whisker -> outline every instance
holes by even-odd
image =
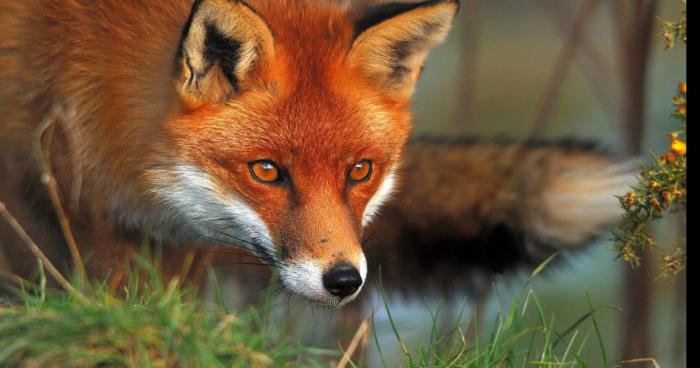
[[[247,248],[243,248],[251,252],[259,252],[264,254],[265,258],[269,258],[271,264],[275,258],[275,254],[273,253],[267,248],[256,242],[246,240],[230,234],[222,230],[229,229],[235,227],[241,228],[238,224],[231,222],[225,227],[220,230],[212,228],[208,224],[204,224],[206,229],[217,234],[252,246],[254,249]]]
[[[266,253],[262,256],[259,256],[253,253],[260,251],[256,249],[252,249],[239,245],[240,244],[231,243],[221,239],[209,237],[205,237],[206,239],[226,245],[238,247],[252,253],[248,255],[254,258],[273,268],[279,268],[282,264],[278,262],[270,255]]]
[[[250,262],[226,262],[224,263],[210,263],[211,266],[218,267],[225,267],[242,266],[240,265],[247,266],[257,266],[270,267],[267,265],[262,263]]]
[[[227,226],[225,229],[233,227],[237,227],[244,230],[255,233],[259,237],[271,243],[274,243],[273,239],[266,235],[261,233],[255,229],[248,225],[238,223],[235,217],[228,216],[228,217],[205,219],[205,221],[214,222],[225,222]]]
[[[252,246],[258,246],[258,244],[248,240],[246,240],[225,232],[222,230],[226,230],[226,228],[222,229],[215,229],[207,226],[206,228],[207,230],[230,238]]]
[[[267,291],[269,287],[279,286],[280,281],[275,281],[271,283],[265,281],[261,279],[259,279],[254,282],[257,283],[263,283],[263,285],[259,288],[255,288],[255,290],[250,291],[247,296],[247,300],[252,300],[260,296],[260,294]],[[284,287],[282,284],[282,288],[284,289]],[[274,294],[275,290],[274,292],[273,290],[273,296]]]
[[[380,232],[378,228],[374,228],[371,232],[364,237],[363,242],[363,249],[367,250],[375,247],[383,243],[388,239],[390,239],[390,235],[384,232]]]
[[[385,253],[375,252],[369,251],[371,252],[365,252],[367,255],[372,256],[378,256],[394,258],[399,258],[400,256],[400,255],[393,253]]]
[[[248,245],[252,246],[253,248],[246,247],[242,248],[251,252],[255,252],[262,251],[268,256],[266,248],[257,243],[243,239],[225,232],[213,228],[207,227],[207,230],[212,232],[216,234],[242,243]]]

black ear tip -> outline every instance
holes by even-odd
[[[355,32],[354,36],[357,37],[366,30],[389,19],[409,11],[421,8],[432,7],[441,4],[452,4],[456,5],[455,15],[459,10],[460,4],[459,0],[427,0],[419,2],[388,2],[363,8],[359,16],[355,21]]]

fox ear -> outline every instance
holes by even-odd
[[[198,0],[194,3],[191,13],[183,31],[176,59],[176,86],[181,96],[191,103],[222,102],[243,89],[264,63],[270,60],[274,54],[272,33],[266,24],[252,9],[242,2],[229,0]]]
[[[391,95],[399,99],[408,99],[412,94],[417,80],[429,51],[444,39],[459,8],[459,0],[429,0],[416,3],[387,3],[369,8],[355,23],[355,36],[349,56],[349,62],[363,69],[365,76],[374,83],[377,83]]]

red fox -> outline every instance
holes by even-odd
[[[360,245],[362,230],[391,191],[403,146],[410,133],[409,100],[429,50],[443,40],[458,9],[457,0],[430,0],[418,3],[377,5],[360,12],[334,1],[255,0],[91,1],[31,0],[0,2],[0,95],[2,152],[7,176],[19,176],[9,196],[20,196],[24,183],[40,180],[32,148],[38,125],[47,118],[57,120],[50,158],[66,203],[79,203],[70,215],[79,244],[94,244],[93,266],[104,272],[128,243],[137,243],[144,233],[173,247],[191,244],[222,243],[243,246],[271,265],[279,267],[284,284],[294,292],[327,307],[339,307],[356,297],[367,275],[366,261]],[[65,111],[53,118],[50,111]]]
[[[217,245],[241,247],[278,271],[287,289],[325,307],[338,308],[356,298],[366,280],[368,267],[361,245],[364,228],[370,224],[399,181],[403,149],[411,131],[410,98],[429,50],[444,40],[459,6],[457,0],[430,0],[412,3],[393,3],[355,8],[339,2],[316,0],[214,0],[130,1],[0,0],[0,198],[55,260],[65,247],[41,183],[40,158],[37,148],[42,121],[52,126],[43,141],[78,243],[91,254],[90,274],[103,277],[120,266],[129,249],[147,236],[165,244],[173,258],[187,247]],[[611,218],[606,214],[612,192],[584,180],[580,195],[575,178],[564,175],[542,183],[525,181],[510,185],[492,201],[484,201],[475,213],[488,219],[517,220],[520,229],[537,229],[537,241],[575,243]],[[487,195],[500,174],[488,179],[476,173],[489,165],[454,168],[473,186],[441,189],[428,154],[415,153],[409,160],[408,181],[418,180],[395,208],[409,217],[417,215],[406,207],[415,200],[430,218],[441,211],[449,214],[460,194]],[[0,223],[1,268],[17,273],[35,263],[23,250],[16,235]],[[611,161],[583,152],[546,167],[557,172],[581,164],[592,170],[610,168]],[[605,201],[605,216],[575,224],[576,212],[592,209],[570,205],[591,200]],[[530,190],[538,185],[550,191],[540,206],[512,206],[523,188]],[[481,218],[466,217],[464,231],[476,231]],[[534,154],[529,167],[536,168],[547,152]],[[558,214],[551,209],[560,203],[571,208]],[[424,162],[416,172],[409,167],[416,162]],[[573,226],[571,234],[560,233],[565,226]]]

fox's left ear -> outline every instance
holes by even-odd
[[[350,65],[361,67],[366,78],[386,90],[389,95],[398,99],[408,99],[412,94],[417,80],[429,51],[445,38],[459,7],[459,0],[428,0],[416,3],[388,3],[368,8],[355,22],[355,36],[349,56]]]

